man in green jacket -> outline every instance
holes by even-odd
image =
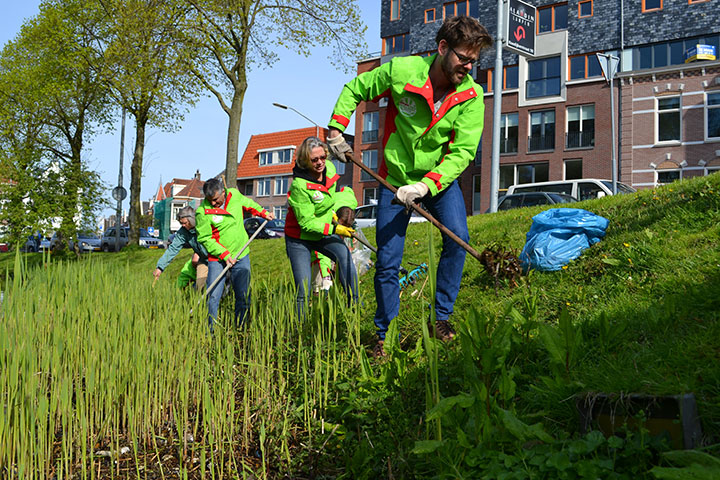
[[[469,240],[464,199],[456,179],[475,157],[483,128],[484,115],[483,90],[469,75],[482,49],[493,43],[486,29],[473,17],[447,17],[436,35],[437,53],[428,57],[413,56],[397,57],[373,70],[360,75],[345,85],[335,106],[329,125],[330,130],[328,144],[334,157],[345,161],[352,151],[341,135],[359,102],[387,97],[389,101],[385,122],[383,160],[377,173],[398,189],[395,197],[397,204],[392,203],[394,195],[381,185],[379,191],[376,239],[378,247],[375,281],[377,304],[375,318],[378,340],[373,353],[377,356],[384,356],[383,342],[390,322],[399,312],[399,272],[409,218],[408,207],[414,203],[422,203],[431,214],[463,240]],[[444,236],[443,247],[437,270],[437,288],[435,302],[436,323],[428,325],[438,338],[449,341],[456,334],[449,320],[459,290],[465,256],[465,250]]]
[[[244,212],[269,219],[274,219],[274,214],[267,211],[254,201],[246,197],[234,188],[225,189],[220,179],[212,178],[204,183],[203,192],[205,198],[196,211],[197,232],[198,240],[208,251],[208,273],[207,282],[210,286],[221,274],[227,263],[232,265],[229,272],[235,296],[235,327],[241,326],[246,319],[250,303],[250,270],[249,249],[245,249],[239,258],[235,258],[249,239],[243,224]],[[217,314],[225,283],[224,276],[213,289],[207,292],[207,302],[209,314],[208,321],[212,331]]]

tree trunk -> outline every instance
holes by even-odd
[[[77,225],[75,218],[79,213],[79,190],[82,184],[81,178],[82,174],[81,152],[82,148],[82,130],[77,130],[70,141],[71,153],[71,157],[63,171],[64,179],[61,213],[62,217],[60,230],[58,233],[58,241],[56,245],[56,249],[61,250],[65,249],[69,240],[73,240],[75,246],[77,243]]]
[[[147,120],[145,115],[136,115],[136,139],[134,153],[131,168],[130,197],[129,224],[128,245],[139,245],[139,234],[141,211],[140,194],[141,190],[142,168],[144,149],[145,132]]]
[[[227,141],[226,164],[225,175],[228,188],[237,188],[237,182],[239,139],[240,128],[243,109],[244,96],[247,89],[247,82],[246,81],[236,82],[229,117],[228,137]]]

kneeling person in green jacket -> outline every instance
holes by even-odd
[[[193,283],[198,290],[204,288],[207,276],[207,265],[204,266],[204,277],[198,280],[198,254],[195,253],[192,258],[188,260],[182,268],[177,280],[177,288],[184,288]]]
[[[204,288],[208,270],[208,254],[206,249],[198,240],[197,236],[195,211],[191,206],[187,206],[180,209],[177,218],[182,227],[176,232],[173,240],[165,252],[159,260],[153,274],[156,279],[158,278],[186,244],[192,248],[195,254],[189,263],[194,271],[191,281],[195,281],[195,285],[198,290]],[[189,272],[187,269],[189,265],[185,265],[181,273],[182,279],[178,279],[178,286],[183,287],[189,283],[185,278]]]
[[[207,282],[210,286],[220,275],[227,264],[232,265],[229,271],[230,279],[235,295],[235,325],[239,328],[247,318],[250,302],[250,271],[249,248],[245,249],[239,258],[235,258],[249,239],[243,224],[243,213],[248,212],[252,215],[274,220],[274,214],[267,211],[253,200],[246,197],[234,188],[224,189],[221,179],[213,178],[205,182],[203,189],[205,198],[196,212],[198,241],[204,245],[208,252],[208,273]],[[211,330],[217,318],[217,314],[225,283],[225,275],[208,294],[207,301],[209,316],[208,320]]]

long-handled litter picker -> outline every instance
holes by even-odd
[[[430,213],[426,211],[417,204],[413,204],[412,207],[416,212],[428,220],[444,234],[450,238],[478,260],[482,262],[480,255],[476,250],[437,220]],[[352,156],[348,155],[352,162],[363,170],[388,189],[393,193],[397,193],[397,188],[393,186],[366,165]]]
[[[220,281],[232,266],[231,262],[226,262],[226,265],[219,276],[213,281],[211,285],[207,288],[205,292],[198,302],[198,304],[205,299]],[[239,258],[242,253],[246,250],[249,245],[259,234],[263,229],[269,220],[265,219],[265,221],[261,224],[244,245],[242,248],[234,258],[235,259]],[[190,313],[192,314],[193,310],[191,309]]]
[[[427,274],[428,268],[426,263],[419,264],[415,264],[408,262],[416,268],[409,272],[400,264],[399,271],[402,276],[399,280],[401,291],[411,285],[414,285],[419,278]],[[379,250],[363,237],[359,236],[355,233],[351,233],[351,237],[358,241],[377,255],[378,251]],[[332,223],[337,224],[337,223],[334,219]]]
[[[378,253],[377,248],[364,238],[359,236],[355,232],[351,233],[351,237],[359,242],[376,254]],[[402,275],[407,275],[408,271],[404,267],[400,266],[399,270]],[[338,224],[334,219],[332,224]]]

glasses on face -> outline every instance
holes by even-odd
[[[315,163],[322,160],[322,161],[326,160],[327,156],[326,155],[322,155],[322,156],[315,157],[310,159],[311,162],[314,163]]]
[[[449,47],[452,52],[454,53],[461,65],[465,65],[469,63],[475,64],[479,59],[474,57],[469,57],[459,54],[458,53],[453,47]]]

